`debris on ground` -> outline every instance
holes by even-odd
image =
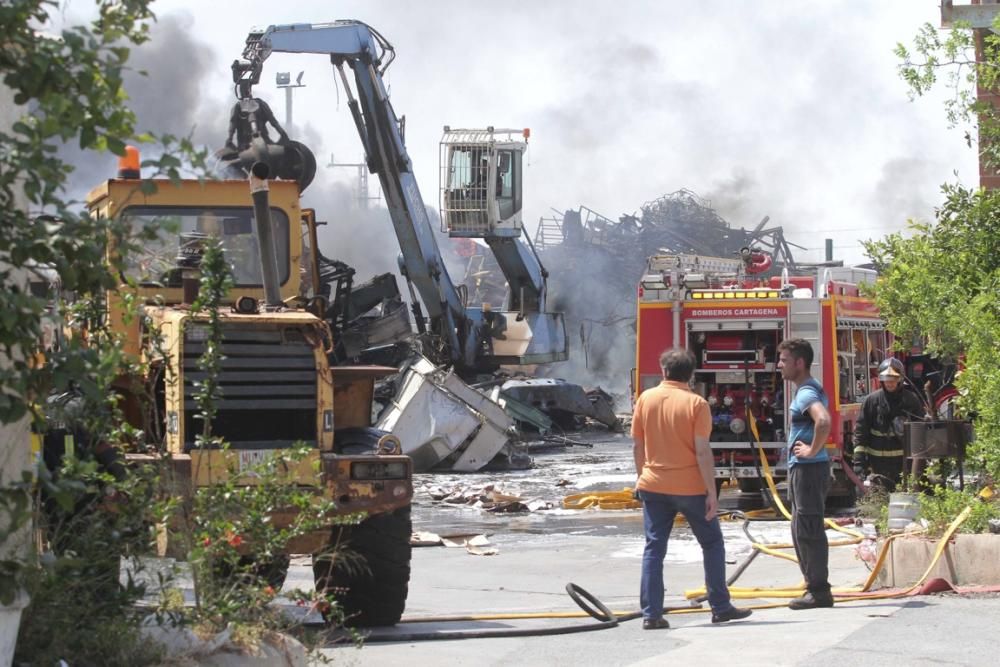
[[[598,387],[587,391],[582,386],[560,379],[542,378],[510,379],[500,387],[499,393],[503,398],[515,400],[519,404],[532,407],[541,412],[564,431],[574,431],[585,425],[586,419],[592,419],[613,430],[619,430],[619,421],[614,413],[612,396]]]
[[[427,531],[418,531],[411,534],[410,545],[414,547],[439,546],[450,548],[465,548],[467,552],[473,555],[496,555],[500,551],[490,543],[488,537],[482,534],[455,534],[443,536]]]
[[[524,498],[518,494],[508,493],[493,484],[486,485],[469,487],[457,486],[449,490],[439,485],[429,487],[425,491],[433,500],[447,504],[471,506],[492,513],[511,513],[532,512],[554,508],[553,502],[539,498]]]

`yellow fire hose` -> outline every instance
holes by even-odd
[[[841,601],[894,598],[908,595],[921,586],[933,570],[955,532],[971,513],[971,507],[967,507],[953,521],[937,543],[932,561],[920,579],[911,587],[902,591],[888,591],[884,593],[869,594],[859,597],[851,597],[851,594],[867,593],[873,585],[887,558],[892,542],[902,535],[892,535],[883,543],[876,561],[864,585],[860,587],[832,589],[832,593]],[[729,587],[731,597],[738,599],[798,597],[804,593],[805,587],[801,584],[796,586],[783,589],[767,588]],[[776,506],[783,516],[790,520],[791,516],[781,500],[763,449],[759,447],[758,452],[764,476]],[[847,535],[848,539],[831,541],[829,546],[846,546],[860,543],[864,538],[862,534],[839,525],[827,518],[824,524],[829,528]],[[794,548],[793,544],[762,544],[754,542],[752,548],[763,553],[798,563],[796,556],[776,550]],[[705,588],[684,591],[688,599],[700,597],[705,594]],[[751,427],[756,438],[756,424],[751,419]]]
[[[575,510],[593,508],[609,510],[642,509],[642,502],[634,499],[634,488],[624,488],[619,491],[593,491],[569,495],[563,498],[562,503],[563,508]],[[771,509],[759,509],[741,512],[739,518],[746,517],[763,518],[776,516]],[[736,520],[729,514],[720,515],[720,520]],[[678,515],[674,522],[684,522],[683,516]]]
[[[883,543],[875,563],[864,585],[860,587],[836,588],[831,591],[841,602],[865,599],[901,597],[911,593],[922,585],[940,558],[953,534],[969,515],[971,508],[966,508],[952,523],[937,544],[932,561],[923,575],[915,584],[906,590],[872,594],[868,593],[884,565],[893,541],[901,535],[892,535]],[[633,489],[625,488],[619,491],[589,492],[570,495],[563,499],[563,507],[567,509],[596,508],[610,510],[642,508],[642,503],[633,497]],[[792,598],[802,595],[805,589],[804,582],[795,586],[782,588],[741,587],[729,586],[730,596],[735,599]],[[756,420],[750,415],[749,424],[757,445],[762,474],[777,510],[787,521],[792,515],[782,501],[764,451],[760,446]],[[797,556],[782,550],[794,549],[793,543],[761,543],[752,541],[751,546],[754,551],[797,563]],[[825,526],[847,537],[829,542],[830,547],[857,545],[865,539],[861,533],[826,519]],[[724,520],[728,518],[752,519],[776,516],[772,510],[766,509],[720,516]],[[685,591],[685,598],[692,599],[704,596],[706,591],[702,587]],[[671,614],[705,611],[699,608],[671,610]],[[757,606],[753,608],[765,608],[785,606],[784,602]],[[567,616],[560,615],[552,617],[571,617],[586,615],[579,612],[569,612]],[[501,618],[532,618],[534,615],[514,615]],[[678,516],[676,521],[683,521],[683,516]],[[631,612],[614,612],[623,615]],[[468,616],[462,620],[471,620]]]
[[[934,569],[953,535],[970,514],[973,508],[967,507],[952,522],[937,543],[932,560],[919,580],[907,589],[869,593],[885,563],[892,542],[903,535],[890,535],[883,544],[874,565],[862,587],[833,589],[838,603],[876,599],[887,599],[907,596],[920,588]],[[400,623],[484,621],[531,619],[568,619],[592,617],[601,621],[595,628],[612,627],[621,621],[639,617],[640,611],[608,611],[597,599],[570,583],[566,589],[574,588],[598,606],[601,611],[532,612],[429,616],[411,616],[401,619]],[[642,508],[642,504],[633,497],[633,489],[625,488],[619,491],[591,492],[569,495],[562,500],[565,509],[595,508],[613,510]],[[729,587],[731,598],[738,599],[789,598],[803,595],[804,583],[788,588]],[[757,432],[755,419],[750,418],[750,425],[758,444],[758,450],[764,478],[778,512],[788,521],[792,517],[781,500]],[[733,576],[737,578],[760,552],[794,562],[798,558],[780,550],[795,548],[791,543],[765,544],[752,541],[753,552]],[[523,631],[514,630],[471,634],[455,633],[414,634],[411,639],[443,639],[482,636],[516,636]],[[828,528],[844,534],[846,538],[829,542],[830,546],[846,546],[860,543],[865,536],[828,519],[824,522]],[[771,509],[731,513],[730,518],[738,517],[744,520],[777,516]],[[663,610],[669,614],[707,613],[710,609],[692,601],[691,607],[676,607]],[[788,602],[762,602],[748,606],[753,609],[766,609],[786,607]],[[551,634],[567,631],[578,631],[584,628],[552,629],[522,632],[526,636],[534,634]],[[369,636],[366,641],[401,641],[399,634],[382,637]],[[704,587],[684,592],[687,599],[698,598],[705,594]]]

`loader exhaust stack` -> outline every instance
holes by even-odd
[[[279,309],[284,306],[280,292],[277,258],[270,209],[268,184],[267,180],[270,170],[265,162],[257,162],[250,168],[249,183],[254,206],[254,218],[255,232],[258,240],[266,307],[271,310]]]

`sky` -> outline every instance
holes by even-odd
[[[858,240],[905,228],[906,218],[931,219],[943,182],[977,183],[976,153],[963,143],[962,130],[948,127],[939,95],[910,102],[892,51],[897,42],[910,43],[922,23],[939,23],[938,0],[826,0],[733,2],[511,0],[501,4],[446,0],[297,1],[293,2],[160,0],[152,5],[159,18],[151,42],[135,52],[134,64],[149,75],[132,79],[129,89],[142,126],[193,136],[214,148],[223,145],[233,95],[229,64],[240,55],[248,30],[273,24],[358,19],[369,23],[394,45],[397,57],[386,76],[396,113],[406,117],[406,141],[425,203],[437,207],[439,141],[442,127],[530,127],[524,212],[530,230],[542,216],[584,205],[614,220],[667,193],[686,188],[707,199],[735,227],[752,227],[766,215],[785,230],[786,238],[809,249],[795,254],[799,261],[822,260],[823,238],[833,238],[836,257],[851,263],[866,261]],[[360,162],[363,153],[343,96],[324,56],[276,54],[268,60],[256,94],[269,102],[281,122],[285,120],[285,93],[274,85],[277,71],[303,72],[304,87],[294,90],[292,136],[314,149],[321,172],[304,197],[330,223],[324,244],[345,261],[371,255],[371,245],[391,233],[387,216],[357,212],[354,198],[355,168],[328,168],[329,162]],[[374,261],[373,271],[395,265],[395,255]]]

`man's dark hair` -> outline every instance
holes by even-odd
[[[795,338],[782,341],[777,348],[779,353],[784,350],[788,352],[793,358],[804,360],[806,369],[811,368],[814,356],[814,353],[811,345],[807,340],[800,338]]]
[[[665,378],[672,381],[687,382],[689,381],[694,371],[696,361],[694,356],[690,351],[680,348],[673,348],[663,352],[660,357],[660,365],[663,370]]]

